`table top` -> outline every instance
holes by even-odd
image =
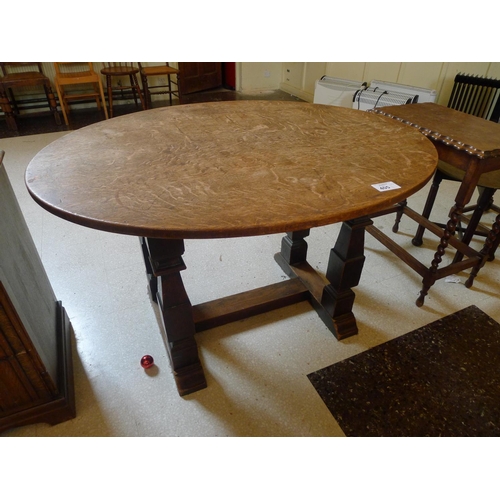
[[[351,109],[315,104],[284,101],[230,101],[175,106],[142,111],[100,122],[65,135],[41,150],[29,164],[26,173],[26,184],[33,199],[50,212],[66,220],[92,228],[124,234],[157,238],[207,238],[249,236],[300,230],[352,219],[376,212],[408,197],[425,185],[434,172],[437,162],[437,153],[432,143],[417,130],[386,117]],[[378,191],[372,184],[394,182],[400,189]]]
[[[431,140],[442,143],[482,159],[500,157],[500,124],[477,117],[434,103],[420,103],[411,105],[397,106],[389,106],[375,109],[371,111],[381,115],[394,118],[406,124],[411,125],[419,130]]]

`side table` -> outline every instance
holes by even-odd
[[[415,304],[419,307],[423,305],[425,297],[436,280],[467,269],[473,269],[465,285],[470,288],[477,274],[486,262],[500,230],[500,214],[497,218],[482,250],[477,252],[454,236],[457,225],[465,205],[470,201],[482,174],[500,169],[500,124],[489,121],[432,103],[416,104],[378,108],[370,112],[389,117],[417,129],[432,141],[438,153],[440,159],[463,170],[465,174],[455,198],[455,204],[450,213],[449,220],[444,230],[407,206],[406,201],[400,202],[391,210],[398,215],[392,232],[397,232],[400,219],[405,214],[438,236],[440,240],[432,261],[429,267],[423,264],[374,226],[367,227],[367,231],[413,269],[423,277],[422,288]],[[450,245],[468,258],[443,267],[439,267],[446,249]],[[390,213],[390,210],[377,213],[373,217]]]

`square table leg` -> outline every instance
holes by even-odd
[[[298,277],[310,291],[310,301],[320,317],[328,328],[332,331],[338,340],[342,340],[358,333],[356,321],[352,311],[355,295],[351,288],[358,286],[365,259],[364,254],[365,228],[373,222],[367,218],[360,218],[343,223],[338,238],[334,247],[331,251],[326,275],[328,282],[323,281],[306,261],[307,244],[303,239],[309,234],[309,230],[287,233],[282,242],[281,252],[275,255],[275,259],[283,270],[291,277]]]
[[[359,284],[365,259],[364,253],[365,231],[366,226],[371,225],[372,221],[367,217],[343,222],[336,244],[330,253],[326,276],[330,283],[324,288],[321,303],[323,307],[334,322],[337,334],[337,338],[342,339],[357,334],[358,330],[355,318],[352,311],[355,295],[352,288]]]
[[[195,329],[192,306],[185,289],[180,273],[186,267],[182,258],[184,251],[184,241],[173,239],[159,239],[147,238],[143,247],[145,258],[146,266],[158,280],[156,295],[156,300],[160,309],[163,325],[163,333],[178,391],[181,397],[206,387],[207,385],[204,373],[198,353],[198,348],[194,337]],[[155,290],[151,290],[152,296]]]

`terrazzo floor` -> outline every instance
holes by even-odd
[[[152,436],[290,436],[345,436],[342,430],[308,379],[308,374],[407,333],[473,304],[499,323],[500,259],[487,263],[470,290],[464,287],[467,271],[459,275],[461,283],[438,282],[432,287],[423,307],[415,306],[422,280],[371,236],[366,236],[366,260],[354,307],[359,329],[358,335],[340,342],[335,339],[309,304],[303,303],[197,334],[201,359],[207,376],[208,388],[183,398],[178,395],[160,333],[156,306],[150,301],[138,238],[99,232],[64,221],[41,209],[30,197],[24,185],[24,172],[31,158],[46,145],[69,132],[57,132],[0,139],[0,149],[5,151],[4,164],[56,295],[66,309],[75,332],[73,351],[77,415],[75,419],[54,426],[38,424],[7,430],[2,436]],[[272,255],[279,250],[282,234],[247,238],[186,242],[184,282],[193,304],[286,279]],[[309,238],[309,261],[313,267],[325,272],[329,252],[339,231],[339,224],[313,229]],[[404,217],[396,238],[415,255],[431,260],[436,239],[429,235],[421,249],[413,247],[410,241],[416,225]],[[434,213],[447,214],[456,188],[454,183],[444,181]],[[409,199],[409,206],[420,211],[428,191],[427,186]],[[150,374],[141,368],[139,361],[146,353],[154,357],[157,369]],[[390,232],[394,216],[376,218],[376,227]]]

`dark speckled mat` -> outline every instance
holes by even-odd
[[[347,436],[449,436],[500,436],[500,325],[474,305],[357,355],[308,375],[309,379]]]

